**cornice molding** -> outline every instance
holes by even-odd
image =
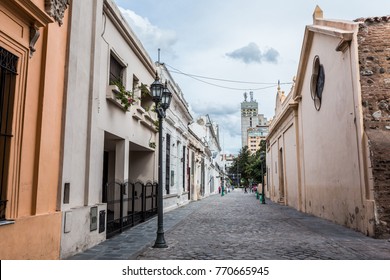
[[[30,0],[10,0],[8,1],[2,1],[2,5],[4,5],[11,10],[22,17],[25,21],[30,24],[35,24],[39,28],[46,26],[48,24],[54,21],[49,17],[47,13],[46,13],[38,7]]]
[[[143,47],[142,44],[137,37],[121,14],[115,4],[110,1],[105,0],[103,4],[103,11],[108,17],[112,22],[117,30],[122,36],[134,53],[140,60],[141,62],[154,78],[156,69],[154,64],[151,60],[146,51]]]

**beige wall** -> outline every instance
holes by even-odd
[[[303,153],[302,158],[302,164],[305,171],[303,175],[306,188],[306,211],[325,218],[353,227],[357,227],[360,219],[355,212],[360,212],[363,206],[361,202],[362,196],[360,187],[359,152],[357,144],[354,103],[351,76],[351,65],[349,51],[345,53],[335,51],[339,39],[315,33],[311,53],[308,60],[309,66],[313,59],[314,55],[318,55],[325,69],[326,80],[320,112],[315,110],[310,94],[310,87],[311,67],[307,67],[302,91],[301,114],[301,128],[300,133]]]
[[[269,171],[270,195],[273,200],[299,208],[298,172],[297,159],[296,134],[293,110],[287,114],[287,118],[280,122],[279,127],[272,127],[273,131],[269,139],[271,146],[267,153],[267,166]]]
[[[287,203],[297,209],[299,209],[299,192],[298,177],[298,173],[296,153],[296,140],[295,127],[293,123],[292,123],[283,134],[284,150],[283,149],[284,157],[284,165],[285,171],[284,173],[285,177],[284,179],[286,202]],[[285,143],[289,143],[288,145]]]
[[[272,143],[271,149],[271,153],[267,155],[267,161],[270,167],[270,196],[274,201],[278,201],[280,197],[279,194],[279,178],[278,155],[279,147],[278,142],[276,137],[276,141]]]
[[[305,35],[298,72],[297,81],[293,90],[283,103],[277,102],[276,115],[270,127],[270,134],[267,140],[269,144],[267,158],[271,187],[270,196],[272,200],[284,203],[295,208],[355,229],[372,236],[375,221],[374,204],[370,199],[369,186],[372,185],[367,158],[367,141],[363,134],[362,115],[360,92],[360,84],[358,79],[359,67],[356,35],[358,24],[352,23],[320,20],[316,21],[316,26],[306,27]],[[325,83],[320,110],[316,110],[311,94],[310,87],[313,59],[317,54],[325,70]],[[336,51],[342,37],[352,41],[344,51]],[[297,102],[297,111],[287,109],[293,101]],[[281,199],[280,191],[282,183],[284,184],[285,200]],[[281,165],[284,170],[283,182],[281,176]],[[320,24],[328,26],[321,30]],[[280,148],[284,149],[281,155]]]
[[[129,180],[134,182],[138,180],[145,182],[149,181],[153,179],[157,182],[157,178],[153,176],[156,172],[157,167],[156,164],[157,158],[156,160],[155,152],[144,152],[130,151],[130,162],[137,164],[132,164],[129,170]]]

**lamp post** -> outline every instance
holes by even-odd
[[[237,162],[237,179],[236,177],[237,181],[237,188],[241,187],[240,186],[239,175],[239,167]]]
[[[168,247],[165,241],[164,235],[163,222],[163,190],[162,181],[163,183],[162,174],[162,156],[163,144],[162,146],[163,139],[162,135],[163,123],[163,118],[165,118],[165,112],[170,105],[172,94],[167,87],[167,83],[165,83],[165,86],[161,83],[156,70],[156,75],[155,80],[150,86],[152,98],[156,106],[156,111],[158,116],[159,122],[159,143],[158,166],[158,189],[157,193],[158,211],[158,224],[157,235],[155,243],[153,247],[156,248],[164,248]]]
[[[224,196],[225,195],[224,180],[224,174],[222,174],[221,179],[221,196]]]
[[[263,164],[265,157],[265,152],[263,151],[261,152],[260,153],[261,170],[262,185],[262,189],[261,204],[265,204],[265,200],[264,187],[264,183]]]

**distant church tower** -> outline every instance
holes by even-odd
[[[244,100],[241,104],[241,129],[242,143],[242,147],[247,146],[248,129],[256,127],[258,124],[258,105],[257,101],[253,100],[253,92],[250,92],[250,101],[246,101],[248,97],[246,91],[244,94]]]

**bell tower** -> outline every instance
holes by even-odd
[[[257,101],[253,99],[253,92],[249,92],[250,98],[249,102],[248,99],[248,95],[245,91],[244,96],[244,100],[241,104],[241,127],[242,147],[243,147],[247,145],[247,139],[248,129],[256,127],[258,124],[258,105]]]

